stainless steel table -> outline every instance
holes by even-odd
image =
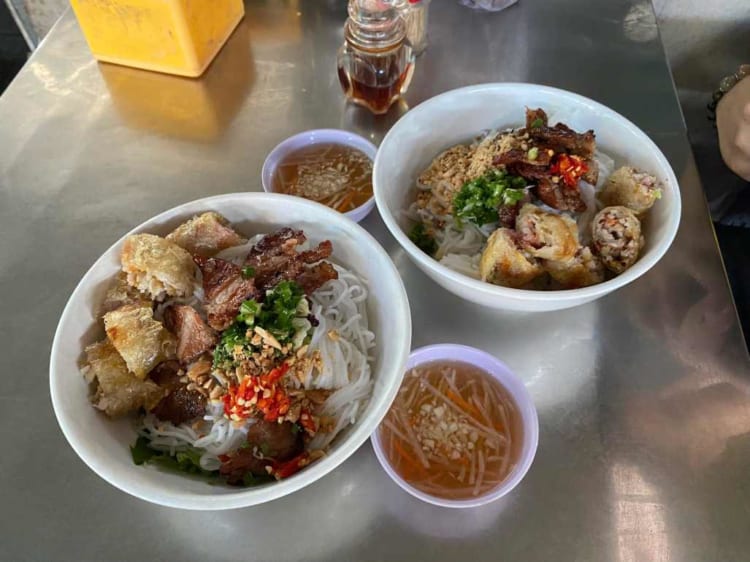
[[[206,195],[257,189],[263,156],[286,135],[313,127],[343,127],[379,140],[406,105],[379,119],[345,104],[333,71],[345,11],[342,1],[250,1],[246,21],[205,78],[194,82],[94,63],[71,13],[62,19],[0,101],[0,372],[0,560],[615,560],[620,562],[742,560],[750,558],[750,399],[750,368],[651,8],[639,0],[524,0],[506,12],[479,15],[448,0],[432,2],[429,49],[419,60],[408,106],[453,87],[488,81],[529,81],[554,85],[588,95],[618,110],[647,131],[667,154],[680,180],[685,210],[679,235],[667,257],[645,277],[598,303],[559,313],[523,316],[491,312],[462,302],[433,284],[407,261],[375,212],[363,223],[390,252],[409,290],[415,327],[413,346],[448,340],[475,345],[501,356],[526,381],[540,412],[541,432],[538,456],[525,481],[510,496],[485,508],[459,512],[430,507],[401,492],[380,469],[368,444],[331,475],[290,497],[256,508],[220,513],[185,512],[153,506],[115,490],[85,467],[63,440],[48,400],[47,356],[57,319],[74,285],[97,256],[133,225],[171,206]]]

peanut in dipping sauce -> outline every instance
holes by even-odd
[[[372,197],[372,161],[362,152],[346,145],[334,143],[318,143],[303,147],[286,155],[280,162],[273,176],[272,185],[273,191],[302,197],[322,203],[340,212],[348,212],[360,206]]]

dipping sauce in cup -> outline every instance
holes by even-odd
[[[487,492],[501,483],[517,463],[523,431],[516,405],[506,391],[487,373],[473,365],[457,361],[436,361],[412,369],[407,372],[398,395],[384,421],[381,431],[381,443],[394,470],[413,486],[427,493],[450,499],[463,499],[476,497]]]
[[[373,436],[375,451],[382,465],[397,484],[413,495],[431,503],[448,507],[470,507],[487,503],[507,493],[523,478],[533,459],[538,439],[538,423],[533,405],[522,383],[512,375],[500,361],[482,351],[457,345],[440,345],[416,350],[410,359],[403,382],[389,412]],[[421,354],[422,361],[414,359],[414,354]]]
[[[353,210],[366,202],[373,196],[372,179],[372,161],[361,151],[346,145],[333,143],[323,143],[301,147],[282,158],[277,166],[272,185],[274,192],[299,196],[319,202],[343,213]]]
[[[280,144],[269,154],[263,167],[262,175],[263,187],[267,191],[292,195],[318,202],[340,212],[357,221],[367,215],[374,205],[372,178],[373,160],[378,149],[368,141],[347,131],[328,129],[306,131],[291,137]]]

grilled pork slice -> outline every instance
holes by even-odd
[[[299,285],[305,284],[307,294],[311,293],[328,280],[337,278],[338,274],[330,264],[318,263],[332,254],[333,248],[332,243],[326,239],[313,249],[297,253],[297,247],[306,240],[304,233],[300,231],[284,228],[263,238],[253,247],[246,260],[246,264],[254,270],[255,283],[261,295],[282,281],[296,281]]]
[[[141,306],[151,306],[151,299],[147,296],[128,284],[127,280],[127,276],[124,272],[120,272],[107,290],[104,300],[100,308],[99,315],[103,315],[116,309],[128,304],[133,304]]]
[[[493,161],[494,166],[512,166],[519,163],[528,166],[539,169],[539,173],[546,171],[546,167],[550,165],[552,157],[548,150],[533,146],[527,149],[515,148],[496,156]]]
[[[187,422],[204,415],[206,407],[206,397],[196,390],[189,390],[186,383],[181,381],[182,372],[178,361],[167,361],[157,366],[150,374],[150,379],[167,393],[151,411],[158,419],[178,425]]]
[[[191,219],[179,226],[165,238],[191,253],[209,257],[225,249],[247,242],[229,226],[229,221],[217,212],[206,212]]]
[[[258,420],[248,429],[247,438],[247,445],[241,448],[230,456],[220,467],[220,473],[227,477],[227,482],[231,484],[242,484],[244,476],[249,473],[258,476],[268,476],[266,468],[274,463],[288,461],[304,451],[303,431],[299,431],[294,424],[287,422],[280,423]]]
[[[238,313],[242,302],[246,300],[256,298],[257,292],[254,280],[243,276],[241,268],[233,263],[217,258],[205,258],[201,256],[194,256],[195,262],[201,270],[203,278],[203,287],[207,303],[206,307],[208,323],[211,328],[220,331],[225,329],[231,325]]]
[[[195,268],[190,254],[179,246],[161,237],[149,234],[136,234],[128,237],[125,241],[121,257],[122,269],[127,275],[127,282],[141,292],[148,293],[154,300],[161,300],[165,295],[182,297],[192,295],[194,288],[194,280]]]
[[[265,292],[265,290],[272,288],[280,282],[293,280],[299,283],[300,278],[305,279],[309,278],[310,265],[315,264],[330,256],[332,252],[332,243],[329,241],[324,241],[311,250],[290,254],[281,262],[278,257],[273,259],[279,261],[277,264],[278,268],[274,271],[265,273],[256,277],[256,283],[260,291]],[[336,278],[335,270],[330,266],[330,270],[334,272]],[[318,285],[311,290],[312,292],[321,285]],[[318,272],[321,268],[312,267]]]
[[[552,128],[547,127],[547,116],[542,109],[527,109],[526,122],[526,131],[530,138],[527,142],[531,149],[524,151],[516,149],[495,157],[495,165],[503,165],[512,173],[523,177],[536,184],[536,196],[546,204],[556,209],[577,212],[586,211],[586,205],[577,185],[568,185],[558,176],[551,171],[552,158],[558,153],[572,152],[586,157],[587,170],[582,178],[594,186],[598,178],[598,167],[592,157],[594,151],[593,132],[590,131],[583,136],[569,129],[565,125],[559,124]],[[576,143],[572,140],[578,139],[583,144],[588,143],[588,133],[591,133],[591,150],[581,149],[571,150],[570,147]],[[562,143],[558,136],[571,141]],[[529,151],[535,149],[532,159]],[[553,137],[558,140],[551,141]]]
[[[593,129],[582,133],[578,133],[563,123],[558,123],[550,128],[546,113],[541,109],[526,109],[526,131],[533,140],[547,148],[551,149],[555,152],[566,152],[588,158],[593,156],[595,149],[595,135]]]
[[[526,110],[526,127],[527,131],[533,128],[542,127],[548,127],[548,117],[545,111],[541,108],[532,109],[527,107]]]
[[[295,230],[288,227],[284,227],[273,233],[266,235],[253,246],[248,256],[248,260],[256,256],[272,257],[277,255],[295,253],[296,247],[305,242],[307,238],[302,230]]]
[[[104,315],[105,330],[109,339],[127,364],[127,368],[138,378],[145,379],[147,375],[158,363],[175,357],[176,341],[173,335],[159,322],[153,318],[153,312],[150,306],[126,305]]]
[[[577,186],[569,186],[557,177],[557,182],[553,181],[553,175],[548,167],[533,165],[523,161],[516,161],[507,164],[507,168],[510,173],[521,176],[536,184],[535,192],[538,198],[552,208],[576,212],[582,212],[586,210],[586,205]]]
[[[584,212],[587,207],[577,186],[569,186],[562,182],[554,183],[549,177],[544,177],[537,180],[536,195],[545,204],[555,209],[563,211]]]
[[[310,295],[323,285],[330,280],[338,279],[338,273],[330,263],[326,262],[322,262],[307,269],[296,278],[296,282],[302,289],[306,295]]]
[[[92,392],[89,398],[93,405],[110,417],[118,417],[141,408],[151,409],[164,397],[164,390],[151,380],[141,380],[128,370],[126,363],[110,341],[105,340],[89,346],[85,349],[86,359],[82,369],[82,373],[91,386]]]
[[[196,310],[192,306],[178,304],[167,307],[164,312],[164,322],[167,329],[177,336],[177,357],[182,365],[187,365],[203,353],[208,351],[215,346],[218,340],[216,333],[206,324]]]

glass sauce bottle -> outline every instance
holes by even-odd
[[[344,31],[345,41],[338,54],[337,62],[339,79],[346,96],[352,102],[366,107],[375,114],[385,114],[392,104],[406,92],[412,77],[414,65],[414,56],[406,35],[404,23],[397,8],[388,0],[350,0],[348,8],[349,17],[346,22]]]

